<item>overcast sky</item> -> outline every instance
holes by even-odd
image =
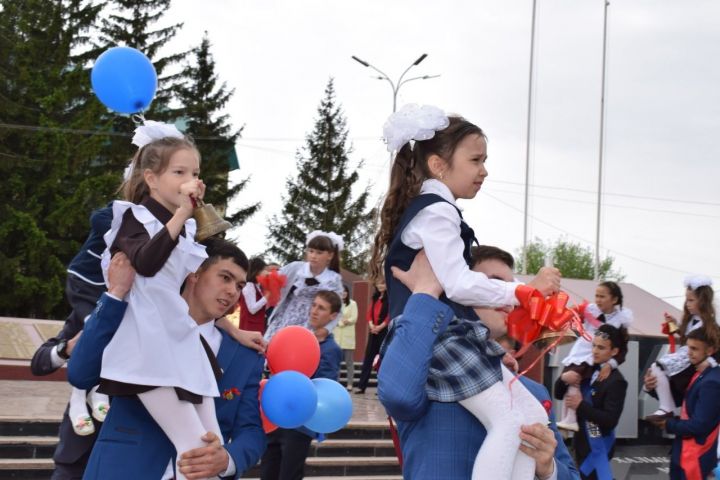
[[[481,243],[497,245],[516,254],[522,245],[528,76],[532,0],[409,1],[269,0],[255,1],[175,0],[164,21],[184,21],[184,28],[169,47],[175,51],[197,45],[207,29],[219,74],[236,93],[228,108],[235,126],[247,125],[237,147],[241,167],[239,176],[253,176],[239,203],[261,200],[264,208],[237,232],[240,246],[251,254],[265,250],[267,218],[280,212],[285,179],[295,173],[295,153],[311,128],[328,78],[334,77],[338,99],[348,120],[354,161],[365,160],[360,184],[371,184],[375,202],[387,187],[388,155],[380,138],[384,121],[392,109],[391,87],[349,57],[355,54],[395,78],[423,52],[429,57],[410,72],[415,75],[440,74],[440,78],[410,82],[401,89],[397,103],[428,103],[462,115],[484,128],[489,138],[489,176],[476,200],[460,202]],[[705,273],[720,285],[720,262],[717,251],[720,235],[720,143],[720,1],[621,0],[609,6],[606,96],[606,125],[601,228],[602,255],[611,254],[628,281],[679,306],[684,274]],[[603,2],[599,0],[538,0],[530,180],[530,237],[549,241],[564,238],[594,247],[595,238],[602,52]]]

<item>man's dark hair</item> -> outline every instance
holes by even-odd
[[[222,259],[231,259],[237,265],[247,272],[249,269],[249,262],[247,257],[241,249],[229,241],[218,237],[211,237],[199,243],[205,246],[208,257],[203,263],[200,268],[205,269]]]
[[[342,301],[340,297],[336,292],[327,290],[318,291],[315,297],[320,298],[325,301],[330,305],[331,313],[337,313],[341,311],[342,305]]]
[[[611,342],[612,348],[617,348],[621,351],[615,356],[623,358],[625,357],[620,354],[627,351],[627,347],[629,336],[627,329],[623,327],[619,327],[619,328],[609,324],[602,324],[596,331],[596,335],[600,334]]]
[[[497,260],[507,265],[510,269],[514,269],[515,262],[513,256],[509,253],[497,247],[484,245],[473,246],[471,250],[472,268],[474,268],[477,264],[487,260]]]

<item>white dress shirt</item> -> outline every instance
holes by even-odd
[[[401,235],[401,242],[412,249],[424,249],[433,270],[449,299],[459,304],[467,306],[477,306],[498,307],[508,305],[515,305],[519,303],[515,296],[515,290],[521,283],[489,279],[485,274],[472,271],[464,260],[463,253],[465,247],[460,234],[461,217],[456,209],[456,202],[448,187],[437,179],[429,179],[422,183],[420,194],[437,194],[448,202],[437,202],[422,209],[410,222]]]

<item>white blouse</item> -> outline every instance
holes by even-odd
[[[252,314],[257,313],[262,307],[266,305],[267,299],[262,295],[259,300],[256,300],[256,291],[260,291],[257,284],[251,282],[247,282],[245,286],[243,287],[242,292],[243,297],[248,310]]]
[[[433,270],[449,299],[466,306],[480,306],[495,307],[509,305],[515,305],[519,303],[515,296],[515,290],[521,283],[490,279],[483,273],[472,271],[464,260],[463,253],[465,247],[460,234],[461,217],[455,208],[456,202],[448,187],[437,179],[429,179],[422,183],[420,194],[437,194],[450,203],[438,202],[423,208],[410,222],[401,235],[401,242],[412,249],[424,249]]]

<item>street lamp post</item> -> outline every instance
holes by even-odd
[[[429,54],[423,54],[410,65],[409,65],[398,79],[397,82],[393,82],[388,75],[373,65],[353,55],[351,58],[365,67],[370,68],[381,74],[375,78],[389,82],[393,92],[393,114],[397,108],[397,98],[398,92],[401,86],[413,80],[425,80],[439,77],[441,75],[426,75],[408,78],[409,79],[404,79],[405,76],[411,68],[420,64]]]

